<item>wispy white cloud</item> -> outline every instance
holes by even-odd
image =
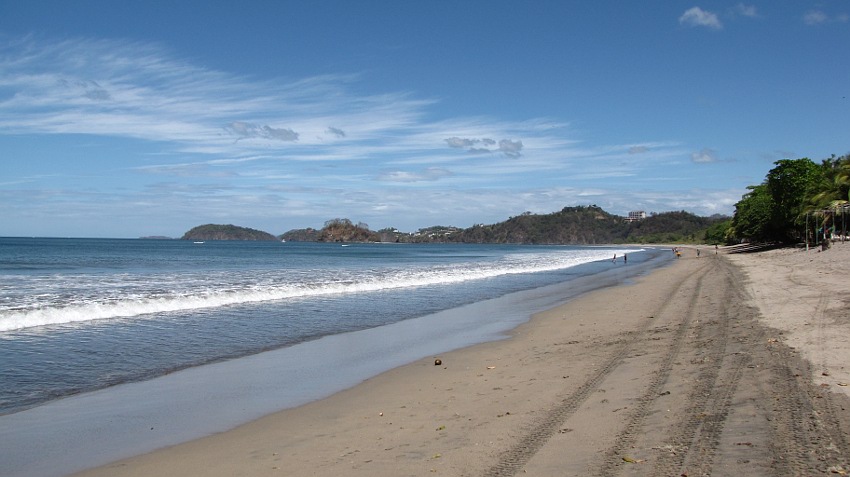
[[[732,16],[742,16],[751,18],[755,18],[759,17],[756,6],[751,5],[747,5],[743,3],[740,3],[731,8]]]
[[[823,12],[819,10],[811,10],[804,14],[803,19],[804,23],[811,26],[820,24],[825,23],[829,20],[828,16]]]
[[[708,148],[705,148],[697,152],[691,153],[691,160],[695,163],[701,164],[717,162],[716,151]]]
[[[390,171],[382,173],[376,178],[380,181],[393,182],[421,182],[425,181],[429,182],[436,181],[442,178],[448,177],[454,175],[449,171],[443,168],[431,167],[420,171]]]
[[[809,26],[815,26],[828,23],[846,23],[850,20],[850,16],[846,13],[841,13],[830,15],[821,10],[809,10],[803,15],[802,19],[805,24]]]
[[[232,178],[240,176],[236,171],[228,170],[216,170],[208,164],[200,163],[188,163],[186,164],[160,165],[137,167],[136,171],[148,174],[154,174],[178,177],[199,178]]]
[[[693,27],[705,27],[713,29],[722,29],[723,25],[716,14],[708,11],[706,11],[697,6],[696,6],[689,9],[682,14],[679,19],[680,24]]]
[[[47,187],[30,182],[18,184],[21,177],[3,177],[9,189],[0,189],[5,220],[37,224],[61,210],[73,210],[80,224],[126,221],[128,204],[137,204],[137,221],[182,229],[187,220],[225,220],[277,232],[284,231],[281,223],[304,222],[305,218],[347,216],[381,226],[392,225],[407,229],[434,224],[469,226],[469,219],[498,221],[526,210],[545,213],[600,197],[608,202],[597,204],[621,213],[627,204],[653,211],[650,199],[638,198],[617,185],[630,181],[657,182],[670,163],[688,161],[689,151],[675,141],[651,141],[591,146],[582,143],[566,123],[545,118],[511,121],[483,116],[430,119],[430,109],[436,101],[404,92],[357,94],[358,76],[328,75],[292,81],[253,79],[198,67],[157,45],[122,41],[92,40],[43,41],[30,38],[14,44],[0,45],[0,135],[87,135],[91,139],[132,139],[147,145],[143,160],[128,157],[90,188]],[[157,214],[168,209],[168,218]],[[145,235],[163,231],[145,230]]]
[[[356,141],[367,141],[383,135],[386,131],[402,129],[417,123],[428,100],[414,99],[405,93],[359,96],[350,94],[345,86],[355,79],[350,76],[321,76],[287,83],[280,81],[255,81],[194,66],[153,45],[116,41],[79,40],[49,43],[29,40],[0,48],[0,88],[14,93],[0,101],[0,129],[13,133],[70,133],[136,138],[167,143],[178,151],[230,154],[258,148],[287,147],[284,143],[298,141],[299,145],[316,144],[328,136],[338,140],[354,136]],[[255,141],[233,143],[233,137]],[[333,120],[334,128],[326,126]]]
[[[286,141],[297,141],[300,135],[291,129],[285,128],[274,128],[268,125],[260,125],[238,121],[234,121],[224,127],[225,130],[241,139],[248,138],[259,138]]]
[[[522,140],[518,140],[502,139],[498,141],[490,138],[464,138],[453,136],[445,140],[449,147],[459,149],[463,149],[471,153],[481,153],[500,152],[508,157],[515,158],[521,156],[521,152],[523,148]]]
[[[445,140],[449,147],[460,149],[475,150],[482,150],[486,152],[490,151],[488,148],[496,144],[495,140],[488,138],[479,139],[477,138],[464,138],[453,136]]]

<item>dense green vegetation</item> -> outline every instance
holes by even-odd
[[[348,219],[335,218],[326,222],[324,227],[320,232],[319,237],[319,241],[328,242],[373,242],[380,241],[379,235],[369,229],[367,224],[363,223],[354,224]]]
[[[318,242],[322,231],[314,228],[307,228],[305,229],[293,229],[281,235],[280,238],[285,241],[306,242]]]
[[[722,219],[700,217],[684,211],[653,214],[643,220],[628,222],[622,217],[611,214],[596,206],[567,207],[552,214],[536,214],[526,213],[494,225],[477,225],[464,230],[454,237],[453,241],[477,243],[569,244],[638,243],[663,243],[699,242],[704,240],[704,231],[715,222]]]
[[[827,235],[843,230],[844,223],[834,221],[838,217],[844,220],[850,198],[850,155],[837,158],[834,155],[818,164],[807,158],[781,160],[774,163],[775,167],[769,171],[761,184],[748,187],[749,192],[737,203],[734,217],[726,234],[727,241],[746,241],[792,243],[816,239],[819,229],[822,236],[824,227],[828,228]]]
[[[309,229],[291,230],[280,237],[288,241],[363,242],[370,241],[417,243],[496,243],[533,244],[599,244],[622,243],[692,243],[703,242],[712,237],[711,243],[722,243],[712,239],[719,234],[707,235],[707,231],[721,227],[725,232],[730,220],[727,216],[701,217],[684,211],[653,214],[643,220],[630,222],[622,217],[611,214],[596,206],[567,207],[558,212],[547,214],[534,214],[527,212],[499,223],[488,225],[478,224],[465,229],[445,226],[428,227],[411,234],[403,233],[391,228],[372,233],[365,224],[355,224],[347,219],[334,219],[327,222],[322,230]]]
[[[182,240],[194,240],[198,241],[215,240],[249,240],[253,241],[264,240],[279,240],[274,236],[266,232],[248,228],[230,225],[207,224],[195,227],[190,230],[183,235]]]
[[[711,244],[724,244],[728,243],[728,232],[732,226],[732,221],[731,217],[726,219],[723,219],[716,222],[705,230],[704,235],[704,242]]]
[[[503,222],[491,225],[476,225],[462,231],[453,241],[472,243],[518,243],[541,244],[586,244],[611,243],[624,237],[627,225],[621,217],[614,216],[595,206],[587,207],[568,207],[551,214],[533,214],[528,212]]]

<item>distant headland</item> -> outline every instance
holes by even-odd
[[[217,240],[282,240],[288,242],[328,242],[463,243],[562,244],[661,243],[724,243],[726,233],[731,224],[731,218],[722,216],[700,217],[684,211],[646,214],[641,211],[630,213],[630,217],[622,217],[610,214],[596,206],[567,207],[551,214],[534,214],[527,212],[499,223],[489,225],[479,224],[464,229],[450,226],[432,226],[410,233],[401,232],[392,227],[376,231],[370,230],[367,224],[339,218],[326,221],[322,229],[311,228],[290,230],[277,237],[266,232],[240,226],[209,224],[196,227],[185,233],[181,239],[198,241]]]
[[[275,241],[280,240],[272,234],[262,231],[245,227],[241,227],[233,225],[206,224],[192,228],[181,237],[182,240],[207,241],[205,240],[231,240],[254,241]]]

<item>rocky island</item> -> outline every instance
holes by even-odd
[[[199,226],[193,228],[184,234],[181,239],[186,240],[204,241],[211,240],[238,240],[261,241],[274,241],[279,240],[273,235],[266,232],[254,229],[232,225],[207,224]]]

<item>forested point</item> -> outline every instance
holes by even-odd
[[[479,224],[464,229],[450,226],[436,226],[424,228],[412,233],[401,232],[393,228],[371,231],[366,223],[354,223],[348,219],[334,219],[327,221],[322,229],[297,229],[285,233],[280,237],[287,241],[345,242],[449,243],[567,244],[589,245],[594,244],[638,243],[718,243],[732,219],[724,216],[702,217],[683,211],[652,214],[641,220],[630,221],[623,217],[611,214],[595,205],[586,206],[566,207],[560,211],[548,214],[534,214],[527,212],[499,223],[489,225]]]
[[[249,228],[230,225],[207,224],[199,226],[193,228],[184,234],[181,239],[186,240],[204,241],[211,240],[240,240],[257,241],[278,240],[275,236],[269,233]]]
[[[761,184],[748,186],[748,191],[735,206],[735,213],[730,227],[726,232],[725,240],[731,242],[741,241],[791,243],[814,243],[830,239],[837,234],[846,237],[846,220],[850,214],[850,156],[837,157],[833,156],[818,164],[808,158],[777,160]]]

